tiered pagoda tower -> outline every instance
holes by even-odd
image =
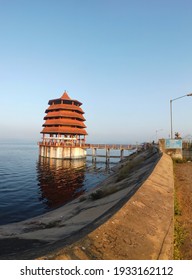
[[[41,132],[43,135],[43,141],[39,143],[39,152],[41,156],[52,158],[69,159],[83,158],[86,157],[86,152],[83,147],[85,143],[85,137],[87,133],[85,129],[86,127],[84,123],[85,119],[83,115],[84,113],[81,107],[82,103],[76,100],[70,98],[66,91],[60,98],[49,100],[49,107],[45,110],[46,115],[44,118],[43,130]]]

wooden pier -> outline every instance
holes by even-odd
[[[136,145],[129,145],[111,144],[85,144],[84,143],[83,148],[87,149],[91,149],[92,151],[92,153],[91,154],[87,154],[87,156],[91,156],[92,157],[92,161],[96,161],[96,158],[99,157],[106,158],[106,162],[107,162],[111,159],[109,158],[120,158],[120,160],[123,160],[124,156],[124,151],[127,150],[135,150],[139,147]],[[119,150],[120,152],[119,156],[111,155],[110,151],[112,150]],[[105,150],[105,155],[103,155],[97,154],[97,150],[100,149]]]
[[[87,144],[83,142],[71,143],[69,143],[65,141],[61,141],[61,139],[56,140],[54,139],[55,140],[43,141],[38,143],[40,148],[40,155],[53,158],[64,158],[64,157],[56,155],[56,152],[60,152],[60,155],[64,153],[58,149],[63,149],[63,151],[68,151],[69,154],[68,157],[65,156],[65,158],[71,158],[72,151],[75,151],[76,149],[80,149],[83,151],[90,149],[92,150],[91,154],[85,153],[84,157],[88,156],[92,156],[92,161],[96,161],[96,158],[100,157],[102,158],[106,158],[106,162],[109,162],[110,158],[119,158],[121,161],[124,157],[124,151],[127,150],[134,151],[132,150],[136,150],[140,147],[137,145],[132,145],[110,144]],[[119,155],[111,155],[111,150],[119,150]],[[97,150],[102,150],[100,149],[105,150],[105,153],[101,155],[102,154],[97,154]],[[43,155],[42,151],[44,151]]]

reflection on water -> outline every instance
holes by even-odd
[[[49,209],[58,207],[68,202],[82,194],[84,191],[83,187],[85,178],[86,167],[86,163],[85,159],[73,160],[67,160],[53,159],[40,157],[37,166],[37,176],[41,193],[40,199],[46,204]]]
[[[92,163],[92,157],[89,157],[85,160],[65,160],[42,158],[44,157],[38,158],[38,148],[36,144],[32,143],[4,143],[0,142],[0,225],[14,222],[18,222],[35,216],[43,214],[60,206],[65,204],[73,199],[95,187],[110,174],[111,167],[114,166],[115,162],[105,163],[105,158],[97,158],[96,162]]]

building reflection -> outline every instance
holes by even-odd
[[[47,207],[50,210],[54,208],[58,207],[76,198],[84,192],[84,186],[86,167],[86,159],[74,160],[64,160],[39,157],[39,161],[37,163],[37,176],[40,193],[40,198]]]

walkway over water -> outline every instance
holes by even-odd
[[[58,140],[56,141],[43,141],[38,143],[39,145],[52,146],[56,146],[73,147],[79,147],[87,149],[93,149],[91,148],[102,149],[107,149],[122,150],[120,149],[127,150],[132,150],[137,148],[138,146],[139,145],[123,144],[89,144],[81,142],[82,143],[71,143],[63,141],[58,141]]]
[[[49,147],[78,148],[78,147],[87,150],[92,149],[92,153],[91,154],[87,154],[87,156],[92,156],[92,160],[95,161],[97,157],[105,157],[107,162],[111,158],[119,158],[122,160],[124,157],[124,152],[125,150],[132,151],[136,150],[141,147],[139,146],[141,145],[121,144],[88,144],[83,142],[75,142],[77,143],[59,140],[54,140],[50,141],[44,141],[39,143],[39,146]],[[110,152],[112,150],[119,150],[121,154],[117,155],[111,155]],[[97,154],[97,150],[105,150],[105,152],[101,155],[102,154]]]
[[[119,158],[122,160],[124,157],[124,152],[125,150],[129,150],[132,151],[137,149],[139,147],[135,145],[130,145],[112,144],[86,144],[83,146],[87,149],[92,149],[92,154],[87,154],[87,156],[92,156],[92,160],[95,161],[97,157],[105,157],[107,162],[111,158]],[[110,152],[112,150],[119,150],[120,152],[120,154],[118,155],[111,155]],[[97,154],[97,149],[104,149],[105,151],[105,156],[104,154],[102,155]]]
[[[137,148],[137,146],[136,145],[132,145],[128,144],[130,145],[114,144],[84,144],[83,146],[84,148],[95,149],[106,149],[121,150],[132,150]]]

